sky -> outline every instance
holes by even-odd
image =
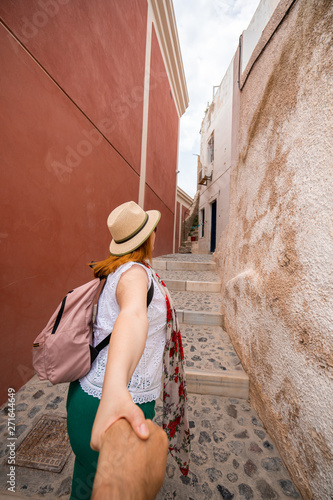
[[[193,198],[196,192],[196,178],[197,156],[200,152],[200,136],[199,132],[207,103],[212,103],[213,93],[213,86],[219,86],[226,72],[237,49],[239,37],[248,26],[259,4],[259,0],[173,0],[175,14],[181,51],[189,97],[189,105],[185,113],[180,120],[180,136],[178,170],[178,186]]]

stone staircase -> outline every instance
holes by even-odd
[[[241,365],[240,361],[234,350],[228,334],[223,330],[224,324],[223,317],[220,311],[221,295],[220,297],[221,284],[218,280],[216,273],[216,265],[213,261],[192,262],[175,260],[171,257],[154,259],[153,267],[163,280],[171,292],[172,297],[176,308],[183,340],[186,365],[186,374],[188,391],[194,393],[247,399],[249,394],[249,380]],[[197,257],[203,259],[203,255]],[[211,256],[205,256],[207,260]]]
[[[194,243],[198,241],[198,227],[195,227],[195,228],[189,236],[188,236],[186,241],[182,242],[182,244],[179,249],[179,253],[182,254],[192,253],[193,242]],[[195,241],[192,241],[192,237],[196,238],[195,239]]]
[[[192,249],[192,242],[190,237],[188,237],[186,241],[182,243],[182,244],[179,248],[179,253],[182,254],[186,254],[191,253]]]
[[[188,393],[188,414],[191,436],[190,472],[187,477],[181,476],[172,457],[168,456],[165,480],[156,500],[219,500],[265,500],[294,498],[302,499],[278,453],[276,447],[249,401],[249,379],[244,371],[227,333],[224,329],[224,319],[220,312],[221,298],[220,291],[221,287],[211,255],[189,254],[173,254],[154,259],[153,267],[169,288],[179,317],[185,356]],[[162,400],[157,400],[155,421],[160,425],[162,421]]]

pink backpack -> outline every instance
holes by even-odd
[[[93,330],[92,332],[94,302],[100,287],[101,280],[97,278],[69,292],[53,314],[46,326],[33,342],[33,366],[40,380],[49,380],[54,384],[73,381],[87,374],[93,360],[92,350]]]
[[[95,300],[100,290],[101,279],[95,279],[69,292],[53,314],[46,326],[33,342],[33,366],[40,380],[49,380],[54,384],[74,381],[86,375],[89,371],[92,363],[101,351],[109,344],[112,332],[101,342],[93,348],[93,315]],[[153,297],[153,279],[147,295],[147,308]]]

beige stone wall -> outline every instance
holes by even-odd
[[[333,380],[333,172],[332,45],[333,3],[329,0],[297,0],[253,67],[240,95],[240,115],[238,143],[238,159],[231,169],[230,221],[215,254],[223,289],[223,308],[227,328],[250,379],[252,403],[272,435],[304,499],[329,500],[333,494]]]

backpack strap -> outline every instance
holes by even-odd
[[[109,344],[111,336],[112,331],[108,336],[103,339],[98,345],[94,347],[91,345],[89,345],[90,349],[91,361],[91,365],[102,349],[103,349]],[[149,289],[147,293],[147,309],[150,304],[153,298],[154,292],[154,288],[153,279],[152,279],[150,288]]]
[[[154,286],[153,281],[154,281],[152,277],[151,285],[148,291],[147,296],[147,309],[150,304],[153,298],[154,292]]]
[[[68,292],[68,293],[64,298],[61,304],[61,306],[58,313],[52,330],[51,335],[56,333],[56,331],[59,325],[64,312],[67,296],[68,294],[73,292],[73,290],[72,290]]]

